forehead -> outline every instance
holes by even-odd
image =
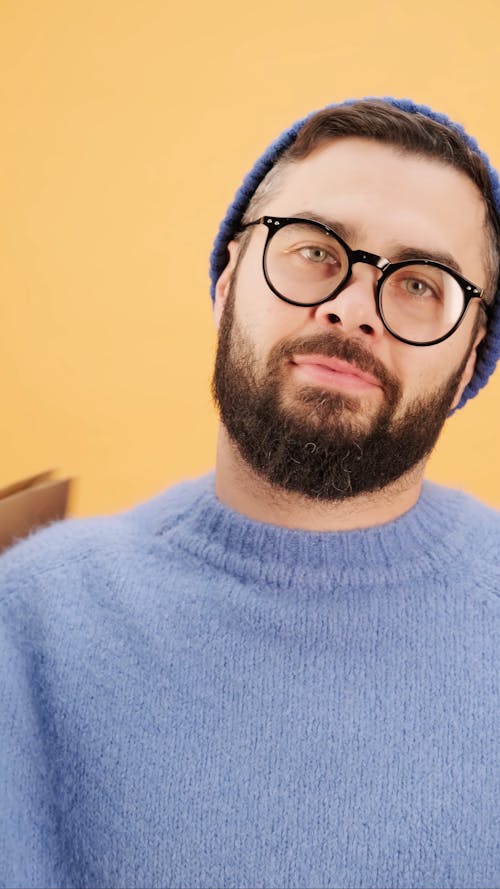
[[[351,246],[364,248],[390,257],[390,248],[395,244],[451,253],[457,260],[464,274],[483,284],[485,275],[485,205],[479,190],[465,173],[437,160],[400,151],[395,147],[360,138],[344,138],[322,145],[306,158],[286,165],[278,177],[276,189],[265,202],[264,212],[277,215],[297,215],[303,211],[314,212],[333,222],[337,221],[352,232]]]

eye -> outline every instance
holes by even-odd
[[[425,280],[421,277],[409,276],[407,272],[405,276],[396,274],[391,284],[392,289],[399,293],[402,298],[411,298],[417,302],[429,301],[433,300],[442,301],[443,297],[443,289],[439,281],[431,281]]]
[[[313,263],[318,264],[324,263],[328,260],[333,263],[337,260],[324,248],[319,246],[306,246],[299,249],[299,252],[304,258]]]
[[[429,295],[433,295],[432,289],[424,282],[415,278],[409,278],[405,280],[404,285],[409,294],[413,296],[419,297],[423,297]]]

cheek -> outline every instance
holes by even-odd
[[[272,347],[281,339],[290,335],[290,329],[279,316],[267,306],[255,300],[251,302],[241,302],[237,299],[235,307],[235,321],[238,329],[246,341],[252,344],[252,349],[258,360],[266,360]]]
[[[292,338],[303,334],[309,319],[309,310],[287,304],[274,295],[257,269],[251,268],[245,262],[245,267],[241,269],[236,286],[235,319],[244,336],[253,342],[257,356],[266,356],[274,345],[283,338]]]
[[[413,347],[400,344],[409,351],[400,359],[399,366],[395,366],[395,372],[398,376],[402,384],[405,401],[414,399],[437,390],[444,385],[458,368],[465,354],[466,347],[462,342],[454,343],[453,338],[435,346],[423,347]]]

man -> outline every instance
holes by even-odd
[[[404,101],[374,101],[333,106],[286,131],[255,165],[230,208],[216,239],[211,268],[219,344],[212,388],[222,416],[215,475],[183,484],[120,516],[59,523],[15,547],[0,560],[1,643],[0,648],[0,881],[3,886],[352,887],[490,887],[499,886],[498,669],[499,515],[468,496],[422,481],[425,464],[447,415],[477,393],[492,372],[500,351],[497,291],[500,190],[497,176],[468,135],[441,115]]]

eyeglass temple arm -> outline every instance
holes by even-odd
[[[246,223],[240,225],[240,230],[242,230],[248,227],[260,224],[264,222],[265,217],[261,217],[256,220]]]

